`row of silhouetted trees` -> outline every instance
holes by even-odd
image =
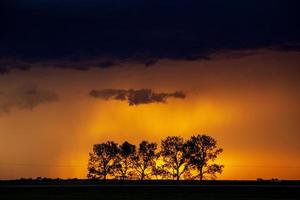
[[[160,151],[157,144],[153,142],[143,141],[137,146],[126,141],[120,145],[112,141],[108,141],[104,143],[96,144],[93,146],[93,150],[90,154],[88,165],[88,173],[87,177],[93,179],[127,179],[132,180],[137,179],[141,180],[150,179],[157,179],[180,180],[180,179],[191,180],[215,179],[217,174],[221,174],[224,166],[222,165],[215,164],[214,161],[223,150],[217,147],[217,141],[208,135],[196,135],[185,141],[182,137],[174,136],[170,137],[170,136],[161,141]]]

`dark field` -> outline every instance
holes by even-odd
[[[300,199],[300,187],[298,182],[274,183],[242,182],[225,181],[213,182],[208,182],[200,184],[194,184],[197,182],[180,182],[179,184],[175,184],[172,182],[148,182],[144,183],[132,182],[123,183],[117,182],[109,183],[78,181],[73,182],[61,181],[48,182],[34,181],[29,182],[0,182],[0,199],[3,200],[10,199],[35,200],[57,200],[55,199],[62,200],[93,199],[110,199],[108,200],[120,199],[124,200],[128,199],[132,200],[139,199],[141,200],[156,199],[187,200],[192,199],[203,199],[207,200],[212,199],[258,199],[283,199],[287,200],[294,199]]]

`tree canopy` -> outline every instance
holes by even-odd
[[[107,178],[112,179],[135,179],[139,180],[152,179],[193,180],[216,179],[218,174],[222,173],[224,166],[219,164],[215,163],[216,158],[223,152],[223,149],[218,147],[215,139],[209,136],[199,134],[191,137],[187,140],[179,136],[169,136],[161,141],[160,150],[155,142],[143,141],[137,146],[126,141],[119,145],[111,140],[103,143],[93,145],[93,151],[89,154],[88,171],[87,177],[91,179],[101,179],[106,180]]]

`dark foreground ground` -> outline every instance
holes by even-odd
[[[112,200],[116,199],[127,200],[127,199],[134,200],[136,199],[143,200],[153,199],[178,200],[202,199],[206,200],[215,199],[229,199],[233,200],[237,199],[241,200],[248,199],[268,199],[272,200],[281,199],[288,200],[292,199],[296,200],[300,199],[300,187],[299,182],[269,183],[231,181],[207,182],[201,184],[196,182],[183,182],[174,184],[174,182],[149,182],[145,183],[133,182],[116,182],[110,183],[79,181],[42,181],[20,182],[0,182],[0,200],[10,199],[33,200],[64,200],[107,199]]]

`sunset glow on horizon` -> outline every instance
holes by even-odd
[[[38,64],[28,71],[13,70],[9,73],[0,75],[0,91],[8,96],[0,95],[2,108],[6,107],[9,111],[0,111],[0,179],[13,179],[23,177],[86,178],[88,156],[93,144],[113,140],[119,143],[129,141],[137,145],[143,139],[155,142],[159,145],[161,140],[170,135],[181,136],[186,139],[195,134],[207,134],[215,138],[224,150],[216,162],[225,165],[224,172],[217,178],[231,180],[265,178],[300,179],[299,138],[300,99],[299,92],[300,86],[299,73],[300,53],[267,51],[261,50],[252,55],[223,59],[230,54],[235,55],[243,52],[227,52],[220,54],[209,60],[197,61],[174,61],[165,59],[150,67],[145,67],[138,63],[128,62],[116,67],[105,69],[92,69],[83,72],[71,69],[41,68]],[[131,89],[151,88],[155,92],[170,93],[176,91],[183,91],[187,94],[185,99],[169,98],[166,103],[152,103],[129,106],[127,101],[107,100],[90,97],[89,92],[94,89]],[[40,97],[36,105],[29,109],[23,106],[22,99],[18,100],[16,88],[29,87],[35,90],[51,91],[57,94],[58,100],[43,102]],[[15,95],[13,102],[8,95]]]
[[[209,188],[221,184],[221,188],[233,185],[239,190],[238,195],[234,188],[228,195],[247,197],[253,191],[247,188],[249,182],[257,196],[268,197],[290,195],[290,186],[294,187],[295,196],[299,196],[300,168],[300,1],[290,0],[273,0],[269,1],[249,0],[238,1],[234,0],[145,0],[0,0],[0,189],[6,190],[6,183],[39,185],[49,180],[58,185],[66,183],[68,190],[69,183],[82,187],[71,194],[79,198],[84,194],[85,184],[114,185],[128,183],[138,187],[142,185],[168,186],[179,183],[183,186],[189,186],[185,190],[164,192],[164,195],[174,194],[175,199],[194,189],[194,185],[203,184],[213,200],[216,194],[227,199],[225,195]],[[257,180],[253,181],[203,181],[203,180]],[[194,198],[207,195],[196,190]],[[257,189],[262,183],[273,188]],[[112,194],[99,191],[95,195],[103,196]],[[133,187],[125,190],[133,200],[131,192]],[[40,193],[34,191],[34,195],[40,198]],[[16,187],[10,191],[24,190]],[[277,183],[282,189],[277,191]],[[30,196],[32,191],[26,190]],[[16,196],[24,194],[16,192]]]

